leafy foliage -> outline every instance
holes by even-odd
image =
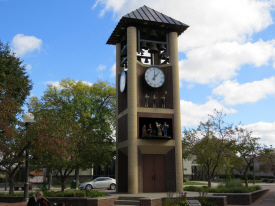
[[[183,147],[183,156],[193,159],[207,172],[208,180],[208,186],[211,187],[211,180],[215,175],[230,169],[233,165],[232,161],[236,156],[235,141],[235,132],[233,124],[226,124],[223,119],[224,119],[225,113],[214,110],[215,114],[213,115],[209,115],[209,119],[205,123],[201,122],[197,129],[189,130],[190,131],[184,130]]]
[[[12,53],[8,44],[4,45],[0,40],[0,155],[0,170],[6,173],[9,177],[10,193],[13,193],[13,177],[18,169],[25,159],[24,152],[30,145],[27,139],[23,122],[18,121],[18,117],[22,116],[22,110],[21,108],[24,103],[26,98],[29,94],[29,92],[32,88],[32,84],[31,81],[26,73],[25,65],[23,65],[21,60]]]
[[[45,197],[72,197],[85,198],[102,197],[106,195],[104,193],[97,190],[86,191],[72,190],[67,190],[63,192],[59,191],[58,192],[52,191],[44,191],[43,193]],[[23,197],[24,195],[24,193],[22,192],[18,193],[10,194],[4,193],[0,193],[0,198],[1,196],[10,197]],[[34,192],[30,192],[32,193],[29,193],[29,197],[33,196]]]
[[[263,154],[259,155],[257,159],[260,164],[260,166],[259,170],[264,172],[267,173],[271,172],[275,177],[275,152],[273,150],[269,150],[265,153],[261,153]],[[272,178],[274,178],[273,176]]]
[[[236,130],[238,132],[239,140],[238,138],[237,150],[239,154],[240,158],[242,158],[242,165],[239,166],[244,168],[244,172],[245,182],[246,187],[248,187],[247,174],[247,172],[250,166],[253,165],[254,162],[257,156],[263,156],[266,152],[266,150],[261,148],[263,148],[263,146],[258,141],[260,138],[252,136],[252,132],[247,130],[240,127],[236,128]]]
[[[33,151],[35,157],[46,167],[51,170],[58,180],[62,182],[62,192],[65,188],[65,182],[68,176],[77,168],[86,169],[92,167],[93,164],[102,165],[108,163],[110,160],[114,145],[112,136],[115,125],[115,89],[106,82],[100,81],[91,85],[88,85],[80,81],[75,81],[68,78],[61,81],[59,86],[48,85],[48,89],[44,92],[44,96],[40,100],[35,97],[30,98],[28,105],[30,110],[37,118],[35,128],[38,135],[44,138],[39,144],[40,150]]]

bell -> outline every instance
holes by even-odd
[[[121,43],[126,43],[127,40],[126,35],[124,35],[121,40]]]
[[[141,42],[140,47],[141,49],[148,50],[148,46],[147,46],[146,42]]]
[[[159,36],[156,34],[156,30],[154,29],[153,28],[150,32],[149,36],[152,38],[155,38]]]
[[[143,63],[149,63],[148,58],[145,58],[145,62]]]
[[[166,49],[164,45],[165,44],[159,44],[159,47],[158,47],[160,51],[164,51]]]
[[[166,52],[164,52],[160,54],[160,59],[165,60],[169,57],[167,56]]]
[[[164,36],[166,34],[164,30],[161,30],[160,32],[160,36]]]
[[[157,53],[159,51],[156,45],[156,43],[150,43],[150,47],[148,52],[151,53]]]
[[[141,33],[143,34],[147,34],[147,29],[146,28],[142,28]]]

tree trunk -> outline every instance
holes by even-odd
[[[247,171],[245,171],[244,174],[245,182],[245,186],[248,187],[248,182],[247,175]]]
[[[7,191],[8,179],[7,173],[6,172],[5,183],[5,191]]]
[[[208,187],[211,188],[211,178],[208,177]]]
[[[63,180],[62,182],[61,191],[64,192],[66,188],[66,180]]]
[[[9,177],[9,194],[13,194],[14,192],[14,187],[13,176],[11,177]]]
[[[79,168],[76,168],[75,171],[75,178],[74,178],[77,184],[79,184]]]
[[[48,189],[50,190],[51,189],[52,179],[52,173],[50,170],[48,173]]]

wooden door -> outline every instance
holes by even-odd
[[[153,177],[154,173],[154,165],[153,167],[154,159],[154,155],[143,155],[143,192],[153,192],[154,190],[154,181]]]
[[[143,155],[143,192],[165,192],[165,159],[164,155]]]
[[[155,172],[154,170],[155,175],[154,180],[154,192],[165,192],[165,156],[163,155],[154,155],[154,166]]]

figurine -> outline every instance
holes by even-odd
[[[170,127],[168,126],[170,125],[166,124],[166,120],[163,125],[162,129],[164,133],[164,136],[167,136],[167,129]]]
[[[150,135],[151,137],[152,133],[152,128],[150,123],[149,126],[147,130],[149,136]]]
[[[148,107],[148,103],[149,97],[146,93],[145,98],[145,107]]]
[[[144,123],[144,126],[142,128],[142,137],[147,136],[148,136],[148,134],[146,130],[146,125]]]
[[[156,102],[158,99],[154,94],[153,96],[153,108],[156,108]]]
[[[162,133],[161,124],[158,124],[158,122],[156,122],[157,132],[158,136],[162,136]]]
[[[165,108],[165,96],[167,93],[167,91],[165,91],[165,92],[161,98],[162,100],[162,108]]]

